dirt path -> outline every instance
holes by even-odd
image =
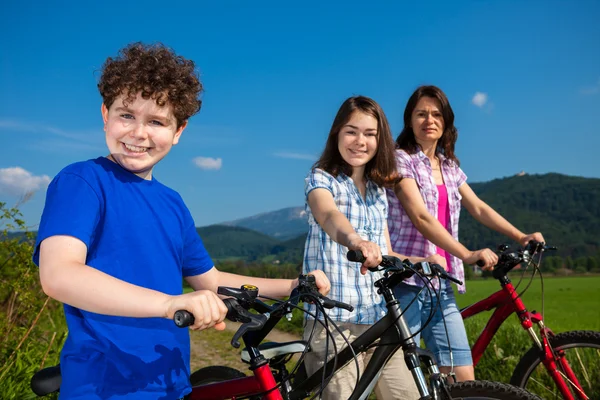
[[[240,353],[241,349],[236,349],[231,346],[230,342],[235,332],[239,326],[239,323],[226,322],[227,326],[226,331],[217,331],[213,329],[197,332],[191,332],[191,370],[194,371],[205,366],[220,365],[224,365],[244,371],[249,367],[240,360]],[[300,336],[277,330],[273,330],[267,337],[267,341],[282,342],[300,340]]]

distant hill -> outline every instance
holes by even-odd
[[[600,179],[576,177],[553,173],[541,175],[524,175],[492,180],[488,182],[470,184],[475,193],[523,232],[541,231],[549,244],[557,246],[559,255],[574,257],[596,255],[600,252]],[[460,239],[467,247],[473,249],[495,246],[500,243],[507,242],[506,238],[477,223],[463,207],[460,222]]]
[[[470,183],[471,187],[480,197],[521,230],[527,233],[537,231],[543,232],[548,243],[559,247],[558,255],[575,257],[596,255],[600,254],[600,179],[576,177],[552,173],[541,175],[524,175],[508,177],[480,183]],[[211,230],[201,235],[205,241],[210,241],[212,248],[207,245],[212,255],[242,257],[242,253],[252,253],[253,260],[259,260],[265,257],[275,255],[300,262],[307,230],[306,219],[303,207],[292,207],[226,223],[232,228],[241,226],[258,232],[231,230],[227,237],[227,242],[220,240],[213,241]],[[485,247],[495,248],[498,244],[509,242],[506,238],[477,223],[463,207],[460,223],[460,239],[470,250]],[[276,241],[269,241],[264,235],[271,236]],[[251,251],[251,244],[254,240],[257,244]],[[238,239],[237,232],[243,232]]]
[[[282,240],[285,240],[296,237],[300,234],[308,231],[307,216],[304,207],[290,207],[271,212],[263,213],[249,217],[232,221],[220,223],[220,225],[233,226],[248,228]]]
[[[541,175],[520,175],[479,183],[470,183],[471,187],[478,195],[523,232],[542,231],[549,244],[557,246],[559,250],[557,254],[564,257],[600,256],[600,179],[576,177],[552,173]],[[291,207],[217,225],[196,228],[214,260],[239,259],[247,261],[275,261],[297,263],[301,262],[307,230],[306,214],[303,207]],[[478,223],[463,208],[460,223],[460,239],[467,247],[474,250],[484,247],[494,247],[509,240]],[[21,233],[10,233],[10,237],[22,235]]]
[[[220,225],[213,225],[196,229],[202,239],[205,246],[212,258],[216,259],[239,258],[251,261],[255,260],[271,253],[271,251],[276,245],[281,244],[279,240],[256,231],[241,227]]]

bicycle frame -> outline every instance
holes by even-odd
[[[234,399],[238,397],[244,397],[267,392],[261,399],[268,400],[284,400],[278,389],[272,390],[277,386],[271,370],[268,364],[264,364],[253,371],[255,375],[247,377],[229,380],[224,382],[220,382],[204,385],[194,387],[192,391],[186,398],[186,400],[216,400],[226,398]]]
[[[461,310],[461,315],[464,320],[485,311],[495,309],[482,332],[472,347],[472,355],[475,366],[478,362],[501,325],[514,311],[517,315],[521,325],[528,333],[535,344],[544,355],[542,363],[548,371],[564,398],[570,400],[575,400],[559,370],[559,366],[566,376],[578,389],[577,398],[582,399],[588,399],[583,394],[582,387],[565,359],[560,353],[557,366],[556,356],[548,341],[547,337],[553,335],[552,331],[544,326],[542,315],[536,312],[532,313],[528,311],[509,278],[505,275],[499,278],[502,289],[486,298]],[[533,328],[535,322],[539,327],[542,341],[537,335]]]

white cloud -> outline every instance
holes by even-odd
[[[47,175],[37,176],[32,175],[30,172],[20,167],[10,167],[6,168],[0,169],[0,193],[5,194],[21,196],[28,192],[33,192],[46,187],[50,183],[51,179]]]
[[[317,160],[315,156],[310,154],[297,153],[289,152],[278,152],[274,154],[274,156],[279,158],[296,159],[313,161]]]
[[[476,92],[472,99],[472,103],[478,107],[482,108],[488,101],[488,97],[487,93],[480,92]]]
[[[198,167],[202,169],[209,170],[217,170],[221,169],[222,165],[222,159],[220,158],[201,157],[197,157],[193,159],[194,164]]]
[[[585,87],[580,90],[580,93],[584,95],[594,95],[600,93],[600,80],[599,78],[595,85]]]

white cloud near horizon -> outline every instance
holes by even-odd
[[[194,164],[198,167],[205,170],[220,170],[222,166],[222,160],[221,158],[199,157],[195,157],[193,160]]]
[[[285,152],[278,152],[273,154],[274,156],[279,158],[294,159],[304,160],[315,161],[316,159],[315,155],[301,153]]]
[[[482,108],[488,101],[488,97],[487,93],[481,92],[476,92],[472,98],[471,103],[480,108]]]
[[[592,95],[600,93],[600,80],[599,78],[595,85],[588,86],[581,89],[580,92],[581,94],[586,95]]]
[[[7,168],[0,168],[0,194],[6,194],[10,195],[21,196],[29,192],[34,192],[47,187],[51,180],[49,176],[46,175],[36,176],[21,167],[11,167]]]

